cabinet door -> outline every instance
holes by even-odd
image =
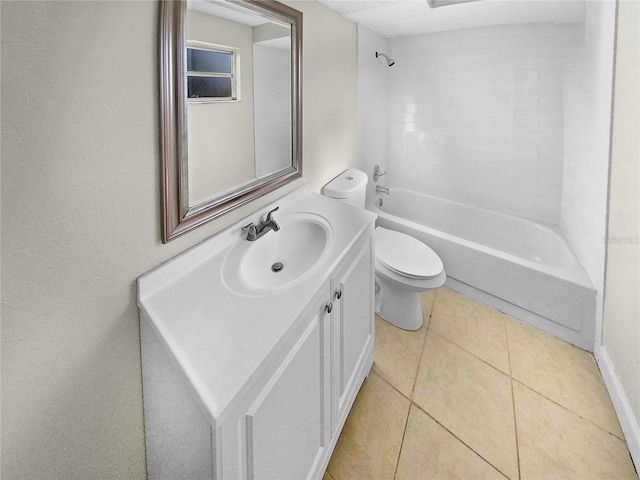
[[[332,357],[332,431],[334,434],[348,413],[355,396],[366,361],[371,362],[372,355],[374,324],[374,266],[372,242],[371,239],[343,272],[332,284],[332,294],[334,307],[331,319]]]
[[[308,326],[291,351],[251,407],[246,416],[247,450],[247,473],[249,479],[306,479],[321,457],[325,446],[324,431],[324,364],[323,360],[324,342],[322,323],[326,315],[323,303],[311,316]]]

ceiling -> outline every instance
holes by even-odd
[[[317,0],[321,3],[351,20],[387,38],[414,35],[433,32],[505,24],[550,22],[563,23],[584,22],[585,2],[581,0],[483,0],[431,8],[426,0]]]

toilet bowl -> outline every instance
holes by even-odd
[[[446,279],[442,261],[434,251],[425,244],[414,238],[403,233],[382,228],[378,226],[375,231],[376,281],[380,287],[377,312],[382,318],[399,327],[408,330],[415,330],[420,328],[423,322],[422,310],[419,293],[431,289],[437,288],[443,285]]]
[[[442,262],[436,253],[425,244],[415,238],[400,232],[390,230],[377,226],[375,232],[376,312],[384,319],[400,328],[408,330],[417,330],[423,325],[423,317],[419,294],[423,291],[440,287],[445,283],[446,276]],[[323,190],[325,195],[359,207],[364,209],[367,180],[367,176],[364,172],[354,169],[348,169],[326,185]]]

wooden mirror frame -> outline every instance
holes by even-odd
[[[159,50],[160,82],[160,137],[162,220],[162,242],[166,243],[200,226],[295,180],[302,177],[302,109],[301,98],[302,13],[274,0],[226,0],[263,13],[270,13],[277,18],[285,18],[292,26],[292,166],[268,177],[250,183],[226,195],[217,197],[206,203],[191,208],[188,204],[188,188],[186,148],[186,99],[184,91],[183,68],[185,41],[185,27],[184,23],[186,0],[161,0],[160,5]]]

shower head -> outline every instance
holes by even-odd
[[[396,62],[383,53],[376,52],[375,55],[377,59],[380,56],[384,57],[386,60],[389,67],[393,66],[395,63]]]

